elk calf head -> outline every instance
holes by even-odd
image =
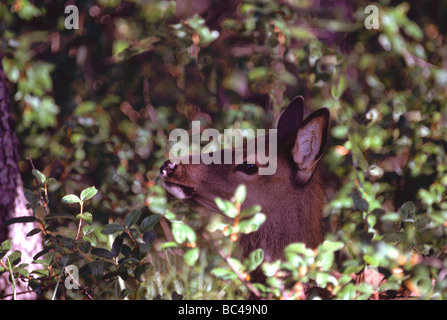
[[[293,242],[303,242],[309,247],[315,247],[323,241],[322,220],[321,214],[324,203],[324,196],[316,170],[316,166],[323,154],[327,141],[329,111],[325,108],[319,109],[303,119],[304,102],[302,97],[296,97],[289,104],[279,119],[277,130],[277,141],[271,141],[268,135],[255,138],[257,145],[262,140],[268,151],[271,143],[277,143],[276,173],[269,175],[259,175],[259,169],[266,164],[261,164],[256,156],[250,155],[248,149],[243,147],[243,163],[223,164],[193,164],[189,161],[174,163],[168,160],[160,168],[164,188],[172,195],[189,203],[207,208],[215,212],[219,212],[215,202],[216,197],[230,199],[239,185],[244,184],[248,192],[243,207],[250,207],[256,204],[262,205],[262,212],[266,214],[266,220],[257,232],[242,236],[238,242],[243,256],[247,256],[251,251],[261,247],[264,251],[266,260],[282,259],[284,246]],[[236,149],[224,150],[215,152],[231,152],[234,160]],[[247,161],[250,157],[255,161]]]

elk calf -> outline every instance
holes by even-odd
[[[237,243],[244,259],[249,253],[258,248],[263,248],[266,261],[272,261],[283,258],[284,247],[293,242],[302,242],[311,248],[315,248],[323,241],[322,210],[324,203],[324,196],[319,177],[315,169],[322,156],[327,143],[329,116],[329,109],[321,108],[303,119],[304,99],[296,96],[289,104],[279,119],[277,130],[277,169],[273,175],[258,175],[259,167],[264,165],[256,161],[256,155],[252,157],[255,161],[246,161],[251,156],[244,147],[244,162],[237,164],[193,164],[189,161],[174,163],[168,160],[161,166],[160,171],[164,187],[170,194],[191,204],[202,206],[214,212],[219,212],[214,200],[217,197],[230,199],[238,185],[244,184],[248,192],[242,208],[258,204],[262,206],[262,212],[266,214],[266,221],[256,232],[241,236]],[[269,135],[263,137],[256,137],[256,144],[262,139],[269,151]],[[230,150],[234,155],[235,149]],[[215,152],[226,152],[223,150]]]

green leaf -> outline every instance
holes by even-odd
[[[53,178],[49,178],[46,180],[46,184],[49,186],[57,183],[57,180]]]
[[[5,240],[0,246],[0,252],[5,251],[6,251],[10,250],[12,246],[10,238],[9,240]]]
[[[346,139],[348,134],[349,128],[349,126],[345,125],[336,125],[338,126],[334,126],[331,130],[331,134],[334,138],[339,139]]]
[[[17,6],[17,13],[19,17],[25,20],[29,21],[33,18],[41,15],[41,10],[37,7],[32,3],[31,3],[27,0],[22,0],[20,6]]]
[[[22,217],[18,217],[12,218],[6,221],[5,225],[7,226],[16,223],[24,223],[37,222],[38,220],[36,217],[32,216],[20,216]]]
[[[71,204],[72,203],[80,203],[81,201],[78,196],[71,194],[69,195],[67,195],[62,198],[62,202],[65,203]]]
[[[89,212],[84,212],[81,214],[76,215],[76,219],[79,219],[85,221],[89,224],[92,224],[92,214]]]
[[[35,228],[33,229],[26,234],[26,237],[29,237],[39,233],[42,231],[40,228]]]
[[[250,254],[247,260],[246,258],[246,263],[247,269],[248,271],[252,271],[259,267],[259,265],[263,262],[264,258],[264,251],[261,249],[257,249],[250,253]]]
[[[363,198],[361,194],[358,190],[354,190],[352,194],[353,202],[356,209],[362,212],[368,212],[369,206],[368,202]]]
[[[263,78],[267,75],[268,71],[268,68],[264,67],[260,66],[262,67],[256,67],[248,71],[248,78],[252,81]]]
[[[95,225],[90,225],[89,224],[85,225],[82,229],[82,231],[84,235],[85,236],[89,235],[94,229],[95,231],[96,227]]]
[[[116,258],[119,254],[121,250],[123,243],[123,238],[119,236],[120,237],[116,237],[112,245],[111,252],[112,256]]]
[[[39,196],[37,195],[32,191],[28,189],[24,188],[24,193],[25,197],[31,205],[32,204],[38,204],[39,198]]]
[[[246,197],[247,192],[246,189],[245,185],[239,185],[236,190],[235,193],[234,197],[234,201],[239,204],[242,204],[244,201]]]
[[[46,180],[46,179],[45,175],[38,170],[33,168],[32,173],[36,178],[40,184],[44,184]]]
[[[344,243],[339,241],[335,241],[325,240],[320,246],[321,249],[325,251],[334,252],[340,250],[344,247]],[[321,251],[319,250],[318,250],[319,252]]]
[[[144,233],[155,227],[156,223],[157,224],[161,217],[161,215],[157,214],[153,214],[143,219],[139,226],[140,228],[140,232],[143,233]]]
[[[35,274],[39,276],[47,276],[49,275],[49,271],[45,269],[35,269],[29,274]]]
[[[334,253],[331,251],[324,251],[319,253],[317,257],[316,263],[320,268],[323,271],[328,271],[332,265],[334,260]]]
[[[88,266],[92,274],[96,281],[102,280],[100,279],[102,278],[104,271],[104,261],[99,259],[92,262],[88,263]]]
[[[121,261],[121,262],[118,266],[118,272],[120,273],[120,277],[121,277],[124,279],[128,276],[127,271],[128,268],[139,265],[139,263],[140,263],[138,259],[131,257]]]
[[[168,213],[167,206],[167,202],[166,197],[154,196],[149,196],[147,199],[149,208],[152,212],[160,214],[163,214]]]
[[[318,272],[315,278],[316,284],[323,288],[326,288],[327,284],[330,283],[337,285],[338,283],[337,279],[335,277],[328,273]]]
[[[333,82],[331,89],[331,93],[334,99],[339,99],[347,88],[347,84],[346,77],[342,74],[340,74],[337,80]]]
[[[216,198],[215,201],[216,204],[219,209],[219,210],[224,211],[226,210],[227,206],[226,201],[220,198]]]
[[[237,212],[236,208],[233,203],[229,202],[231,201],[224,200],[220,198],[216,198],[215,201],[215,202],[217,206],[222,212],[223,213],[230,218],[235,218],[237,214]]]
[[[239,272],[243,272],[245,269],[245,268],[239,260],[235,258],[230,257],[227,261],[229,266],[234,270],[235,270]]]
[[[431,223],[431,219],[429,217],[423,216],[419,218],[416,221],[415,225],[416,229],[421,230],[425,228]]]
[[[73,252],[71,253],[63,256],[60,261],[60,265],[65,265],[67,266],[72,264],[75,262],[80,260],[84,258],[85,257],[81,254],[77,252]]]
[[[112,234],[117,232],[121,232],[124,231],[124,227],[123,225],[115,224],[107,224],[101,232],[103,234],[107,235]]]
[[[366,254],[363,257],[363,259],[368,265],[375,266],[379,265],[381,260],[381,257],[379,257],[376,255],[370,254],[372,255]]]
[[[385,234],[383,238],[381,239],[385,242],[390,243],[403,242],[406,240],[406,236],[405,233],[401,232],[396,232],[398,233],[389,233]]]
[[[139,282],[143,282],[145,277],[144,276],[144,275],[146,271],[146,265],[144,264],[138,264],[135,268],[134,273],[135,277]]]
[[[160,249],[162,250],[166,249],[175,248],[179,247],[179,244],[176,242],[170,241],[172,242],[166,242],[160,245]]]
[[[240,216],[241,219],[248,218],[249,218],[260,212],[262,209],[263,208],[259,205],[255,205],[251,207],[243,210],[241,211]]]
[[[48,253],[51,250],[48,248],[45,249],[39,252],[33,256],[33,260],[37,260],[40,257]],[[51,257],[53,256],[49,255],[45,257],[49,259],[51,258],[49,257],[53,258]]]
[[[81,201],[86,201],[90,199],[95,196],[98,191],[94,186],[87,188],[82,191],[80,197]]]
[[[21,252],[19,251],[14,251],[7,257],[7,261],[8,261],[8,259],[12,266],[13,265],[17,265],[21,260]]]
[[[222,268],[214,268],[211,272],[211,274],[218,278],[222,280],[233,280],[237,279],[237,275],[232,271],[228,269]]]
[[[285,252],[287,254],[302,254],[305,256],[312,256],[314,255],[314,251],[311,249],[307,248],[305,244],[303,243],[293,243],[287,246],[286,245]]]
[[[266,284],[273,288],[278,289],[285,286],[284,285],[283,282],[279,280],[279,279],[275,277],[271,277],[271,278],[266,279]]]
[[[33,279],[29,281],[29,285],[34,292],[38,295],[41,295],[42,293],[42,288],[39,281]]]
[[[111,252],[103,248],[92,248],[91,251],[91,253],[99,257],[100,257],[108,259],[113,259],[113,256]]]
[[[256,213],[254,216],[248,219],[242,220],[237,227],[239,231],[246,234],[257,231],[261,225],[265,222],[266,218],[266,215],[262,213]]]
[[[280,260],[277,260],[273,262],[264,262],[262,265],[262,270],[266,277],[272,277],[277,273],[280,268],[281,262]]]
[[[128,213],[125,219],[125,224],[127,228],[136,223],[137,222],[141,215],[141,210],[132,210],[132,211]]]
[[[61,236],[62,235],[57,235],[56,238],[56,240],[62,244],[64,246],[70,249],[73,249],[75,246],[75,242],[74,240],[67,237]]]
[[[199,248],[195,247],[197,248],[192,248],[186,251],[184,255],[184,260],[190,267],[194,266],[199,257]]]
[[[5,240],[0,246],[0,258],[1,260],[12,247],[11,240]]]
[[[143,241],[147,244],[151,244],[152,242],[156,240],[157,236],[157,233],[152,229],[150,230],[145,232],[142,236]]]
[[[172,226],[172,232],[174,239],[177,243],[181,244],[185,242],[194,243],[196,242],[196,235],[193,229],[187,225],[182,223],[173,223]]]
[[[88,253],[90,251],[91,247],[91,243],[84,238],[84,239],[82,239],[80,243],[78,245],[79,250],[83,252],[84,253]]]
[[[416,210],[414,203],[411,201],[407,201],[409,202],[405,202],[401,207],[401,215],[403,220],[410,220],[414,219],[414,217]]]
[[[96,236],[95,238],[92,234],[91,236],[89,235],[84,235],[83,239],[87,241],[91,246],[95,246],[97,245],[97,241]],[[91,227],[88,225],[87,225],[83,228],[87,227]]]
[[[19,274],[24,277],[28,278],[29,276],[29,271],[23,268],[17,267],[18,268],[14,268],[14,272],[18,273]]]
[[[348,283],[340,292],[338,295],[340,298],[341,299],[346,300],[350,300],[354,299],[357,293],[356,292],[355,285],[352,283]]]

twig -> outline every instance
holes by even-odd
[[[9,259],[9,258],[7,259],[9,268],[8,268],[10,273],[12,285],[13,285],[13,299],[15,300],[17,299],[16,286],[15,280],[14,277],[13,271],[10,260]]]
[[[94,260],[87,255],[77,248],[75,248],[75,252],[76,251],[82,255],[85,259],[89,261],[93,261]]]
[[[80,219],[77,232],[75,240],[79,240],[80,233],[82,225],[83,220],[81,219]],[[81,201],[80,204],[80,215],[84,214],[83,213],[83,201]]]
[[[240,221],[240,209],[241,207],[239,203],[237,203],[235,204],[236,214],[233,223],[233,231],[231,235],[230,234],[230,239],[227,256],[229,259],[230,257],[233,245],[238,239],[238,235],[236,231],[238,225]]]
[[[48,205],[49,199],[48,201],[47,187],[45,183],[44,186],[45,198],[43,197],[41,192],[38,189],[39,193],[39,197],[45,212],[45,216],[49,216]],[[38,220],[38,223],[39,227],[43,232],[46,235],[49,233],[47,232],[43,222],[36,212],[36,214],[35,215]],[[34,170],[35,170],[35,167],[32,160],[31,156],[30,155],[29,160]],[[35,178],[38,188],[39,188],[39,182],[37,178]]]
[[[93,300],[93,298],[88,291],[84,288],[82,286],[72,275],[67,269],[66,266],[64,269],[65,271],[72,280],[81,290],[85,296],[91,300]]]
[[[258,298],[260,298],[261,294],[258,289],[255,288],[250,282],[246,280],[246,276],[240,273],[237,269],[232,266],[230,259],[230,257],[225,254],[221,249],[219,245],[216,241],[211,239],[209,235],[205,232],[202,232],[202,237],[208,241],[212,242],[215,248],[218,253],[225,261],[231,269],[236,275],[239,280]]]
[[[415,250],[418,255],[422,257],[424,256],[423,253],[420,252],[416,247],[417,246],[412,246],[412,249]]]
[[[58,288],[61,278],[66,266],[67,261],[69,260],[67,259],[65,259],[64,264],[57,280],[56,286],[54,290],[53,295],[51,300],[54,300],[55,299]]]

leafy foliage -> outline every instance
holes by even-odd
[[[311,298],[356,299],[407,297],[445,300],[447,293],[445,244],[446,235],[447,139],[445,22],[446,8],[439,2],[411,1],[339,1],[336,8],[306,2],[253,0],[227,1],[225,6],[195,14],[171,1],[113,1],[79,2],[81,28],[69,30],[64,27],[64,1],[8,1],[0,3],[0,49],[5,73],[10,82],[22,158],[19,164],[33,216],[13,218],[9,223],[37,223],[38,227],[28,233],[28,237],[42,236],[45,249],[35,255],[34,261],[21,261],[20,251],[12,251],[8,240],[0,245],[0,273],[10,273],[11,286],[20,280],[44,298],[65,299],[243,298],[248,291],[267,298],[304,298],[306,290]],[[207,218],[168,197],[159,183],[158,171],[170,148],[168,133],[176,127],[189,128],[190,120],[200,120],[203,127],[248,129],[271,127],[285,103],[297,94],[303,95],[309,109],[327,106],[331,112],[330,145],[321,164],[328,202],[323,215],[331,227],[324,243],[314,250],[293,243],[285,249],[283,261],[266,262],[261,250],[254,251],[246,261],[240,261],[232,254],[239,234],[255,231],[265,220],[261,207],[239,212],[246,194],[242,186],[231,200],[215,199],[222,214]],[[380,29],[366,29],[364,8],[371,3],[380,7]],[[70,264],[79,267],[78,290],[66,289],[62,282],[71,277],[65,270]],[[267,277],[267,284],[251,284],[249,272],[260,267]]]

